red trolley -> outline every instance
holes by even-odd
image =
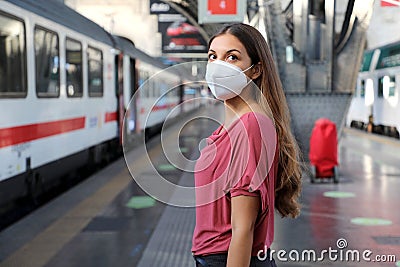
[[[314,183],[316,178],[333,178],[334,183],[338,183],[338,154],[337,149],[338,145],[336,125],[330,120],[325,118],[321,118],[316,121],[310,138],[310,147],[309,156],[311,167],[311,183]]]

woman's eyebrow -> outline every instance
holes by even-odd
[[[235,51],[239,53],[242,53],[237,49],[231,49],[229,50],[225,53],[229,53]],[[208,49],[210,50],[207,52],[211,52],[215,53],[216,52],[212,49]]]
[[[227,51],[227,53],[235,51],[239,53],[242,53],[237,49],[231,49]]]

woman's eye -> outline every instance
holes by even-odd
[[[216,58],[215,54],[209,54],[208,57],[210,60],[215,60]]]
[[[234,55],[230,55],[226,58],[231,61],[239,59],[238,58],[238,57]]]

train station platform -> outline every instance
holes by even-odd
[[[194,266],[190,250],[195,218],[195,208],[184,208],[167,205],[148,197],[132,179],[123,157],[16,223],[0,232],[0,266],[27,266],[31,267],[76,266],[94,267],[109,266]],[[296,219],[282,219],[276,213],[275,226],[275,238],[272,249],[276,251],[274,257],[278,266],[400,266],[400,214],[398,210],[400,179],[400,141],[345,128],[339,143],[339,183],[335,184],[329,180],[321,180],[311,185],[307,173],[304,173],[301,201],[302,207],[301,215]],[[193,173],[180,170],[170,165],[162,149],[173,150],[176,155],[181,153],[187,158],[195,159],[199,152],[199,143],[218,126],[213,120],[200,119],[192,121],[182,128],[177,125],[171,125],[163,132],[165,138],[180,135],[179,149],[162,146],[159,137],[152,138],[146,146],[134,148],[127,153],[126,160],[129,166],[135,166],[135,172],[150,180],[149,167],[146,163],[148,155],[157,171],[173,183],[185,186],[193,186]],[[223,113],[221,106],[207,106],[190,115],[200,117],[205,116],[216,117]],[[313,259],[300,259],[304,251],[315,251],[317,258]],[[360,252],[360,260],[346,260],[343,255],[354,254]],[[180,198],[178,194],[170,192],[170,200]],[[331,250],[336,250],[336,258],[328,258]],[[366,262],[362,255],[367,251],[368,257],[371,262]],[[285,251],[286,255],[279,255],[278,251]]]

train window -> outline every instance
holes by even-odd
[[[388,96],[390,97],[391,96],[395,96],[396,82],[396,80],[394,76],[390,76],[389,85],[389,92]]]
[[[137,88],[135,87],[137,86],[136,81],[137,77],[136,73],[135,62],[132,58],[130,61],[130,68],[131,78],[131,82],[130,86],[131,90],[130,98],[133,97],[136,92]]]
[[[149,92],[151,98],[153,98],[157,96],[157,89],[156,84],[154,80],[155,79],[152,79],[150,85],[150,92],[149,90],[150,94]]]
[[[89,96],[92,97],[99,97],[103,96],[103,55],[101,50],[90,47],[89,46],[87,50],[88,60],[88,70],[89,78],[88,76],[89,86]]]
[[[83,85],[82,78],[83,74],[82,69],[82,45],[80,42],[67,38],[66,41],[66,60],[67,86],[66,85],[67,93],[68,97],[78,97],[82,96],[83,92]]]
[[[152,97],[152,84],[153,80],[149,80],[149,72],[145,71],[144,79],[144,83],[147,85],[144,87],[145,93],[145,97],[148,98]]]
[[[378,93],[378,98],[383,98],[383,85],[384,77],[380,77],[378,80],[378,90],[377,95]]]
[[[393,76],[386,76],[388,75],[379,78],[378,89],[378,97],[383,98],[381,97],[387,98],[391,96],[394,96],[395,92],[396,83],[395,82],[395,77]]]
[[[144,81],[144,73],[141,69],[139,72],[138,83],[138,85],[139,87],[143,85]]]
[[[147,81],[146,83],[147,85],[145,91],[146,89],[146,95],[148,98],[152,98],[153,96],[153,81]]]
[[[5,98],[26,97],[27,93],[26,49],[25,30],[25,25],[23,21],[19,19],[0,12],[0,98]]]
[[[365,80],[361,80],[360,91],[360,97],[364,98],[365,96]]]
[[[140,78],[140,84],[141,96],[145,98],[149,98],[150,97],[150,93],[151,87],[148,79],[149,77],[149,72],[145,71],[141,71]]]
[[[36,90],[38,97],[58,97],[60,93],[60,85],[59,62],[59,39],[56,33],[40,27],[36,26],[34,35],[36,73]]]

